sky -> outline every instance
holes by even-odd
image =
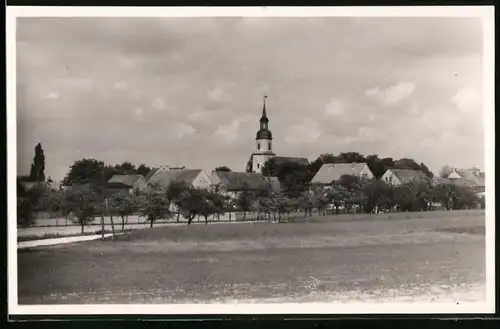
[[[267,112],[274,139],[273,148],[277,155],[306,157],[313,160],[322,153],[357,152],[395,158],[409,157],[424,163],[435,173],[445,164],[462,168],[474,166],[484,169],[483,88],[482,66],[483,62],[481,20],[473,18],[249,18],[81,18],[61,17],[57,18],[18,18],[16,36],[17,66],[17,122],[18,174],[29,173],[36,143],[42,143],[46,159],[45,175],[57,180],[62,179],[76,159],[95,158],[111,165],[125,161],[153,166],[178,165],[210,171],[217,166],[226,165],[234,171],[244,171],[250,155],[256,148],[255,137],[262,111],[262,97],[267,94]]]

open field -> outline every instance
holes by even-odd
[[[140,230],[118,237],[116,241],[96,241],[37,248],[18,252],[19,304],[80,303],[137,303],[250,302],[289,302],[370,300],[377,301],[397,299],[435,301],[471,301],[484,299],[485,290],[485,268],[484,211],[428,213],[408,213],[384,215],[365,215],[351,218],[339,216],[313,217],[309,222],[277,224],[263,223],[235,225],[229,224],[180,226],[172,225]]]

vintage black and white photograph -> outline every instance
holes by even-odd
[[[11,188],[9,216],[9,288],[17,312],[57,312],[57,307],[74,307],[73,314],[93,305],[103,305],[101,312],[124,312],[132,305],[173,305],[177,313],[184,304],[199,312],[216,312],[203,307],[218,305],[243,313],[252,311],[237,305],[254,305],[262,314],[284,305],[293,305],[283,312],[351,312],[398,311],[392,306],[419,312],[418,305],[427,305],[424,312],[483,312],[494,311],[494,258],[494,226],[493,103],[493,8],[435,8],[417,16],[418,6],[402,12],[407,14],[370,15],[369,7],[362,14],[342,15],[342,8],[312,10],[306,17],[302,8],[282,16],[278,8],[239,10],[221,9],[207,14],[164,8],[138,10],[122,8],[123,15],[78,13],[74,7],[68,15],[56,7],[49,11],[12,14],[9,72],[9,139],[9,184]]]

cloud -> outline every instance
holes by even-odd
[[[143,109],[138,107],[134,109],[133,114],[136,117],[142,117],[142,116],[144,113],[144,111],[142,110]]]
[[[192,126],[188,124],[182,122],[175,124],[175,128],[176,134],[179,139],[183,139],[185,137],[192,135],[196,132],[196,129]]]
[[[117,90],[125,90],[127,87],[127,83],[123,81],[119,81],[114,84],[114,89]]]
[[[152,106],[157,109],[162,110],[164,110],[166,108],[166,104],[165,100],[161,97],[156,97],[152,102]]]
[[[336,116],[340,115],[345,114],[347,106],[345,102],[335,98],[333,98],[326,106],[325,111],[325,115],[328,116]]]
[[[465,112],[470,112],[474,111],[481,110],[482,99],[481,95],[476,89],[468,87],[464,87],[457,91],[451,100],[459,109]]]
[[[358,139],[364,141],[369,141],[371,142],[380,140],[384,138],[386,134],[384,134],[373,127],[363,126],[362,126],[358,128]]]
[[[397,84],[389,87],[385,89],[381,89],[378,87],[370,89],[365,92],[367,96],[374,97],[389,105],[394,105],[399,103],[410,96],[413,92],[416,86],[412,83],[406,82],[400,82]]]
[[[239,133],[240,125],[240,121],[236,119],[229,124],[227,125],[219,125],[217,129],[214,134],[216,136],[221,139],[227,143],[231,143],[232,142],[238,137]]]
[[[52,92],[50,93],[44,97],[45,99],[52,100],[58,100],[60,98],[59,94],[55,92]]]
[[[290,127],[287,134],[285,138],[285,142],[291,145],[296,144],[306,144],[311,143],[317,141],[322,134],[320,127],[316,121],[306,120],[305,122],[299,125],[295,125]]]
[[[230,94],[224,89],[220,87],[216,87],[208,91],[207,94],[208,99],[218,102],[222,101],[226,101],[230,99]]]

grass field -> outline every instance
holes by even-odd
[[[485,272],[485,217],[482,211],[456,212],[341,216],[313,217],[307,222],[277,224],[265,223],[165,226],[134,231],[119,237],[114,241],[96,241],[37,248],[18,252],[19,304],[78,303],[130,303],[287,302],[370,300],[378,301],[395,299],[448,301],[457,299],[478,300],[484,298]]]

